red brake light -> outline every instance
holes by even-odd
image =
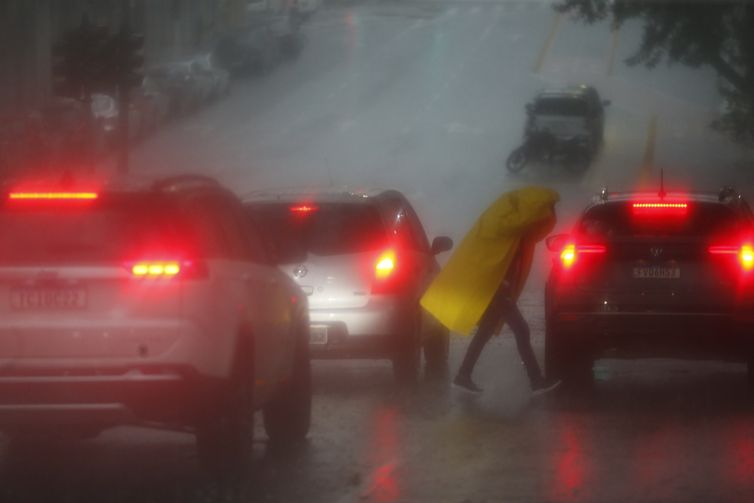
[[[314,205],[303,204],[299,205],[290,207],[290,212],[296,215],[307,215],[312,213],[318,210],[318,207]]]
[[[11,192],[8,196],[8,200],[31,200],[54,201],[62,201],[64,200],[75,201],[97,200],[99,194],[95,192]]]
[[[599,244],[581,244],[577,245],[573,243],[568,243],[563,249],[560,254],[560,259],[564,268],[568,269],[572,267],[577,260],[578,256],[584,254],[604,254],[606,251],[606,246]]]
[[[396,255],[393,249],[385,251],[379,255],[375,265],[375,277],[378,279],[386,279],[392,275],[396,266]]]
[[[688,203],[684,202],[635,202],[632,206],[633,214],[639,216],[651,216],[655,215],[660,216],[686,216],[688,209]]]
[[[141,261],[134,264],[131,268],[132,274],[137,277],[170,277],[175,276],[180,272],[181,268],[180,263],[176,261]]]
[[[140,260],[128,264],[127,267],[134,278],[165,278],[180,277],[184,279],[205,277],[207,273],[206,266],[203,262],[188,260]]]

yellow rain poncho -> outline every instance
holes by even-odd
[[[540,187],[526,187],[502,195],[484,211],[422,297],[421,305],[450,330],[467,335],[478,322],[504,278],[517,251],[521,248],[521,268],[512,287],[515,297],[519,295],[527,279],[531,266],[535,244],[549,233],[555,225],[554,205],[559,201],[558,192]]]

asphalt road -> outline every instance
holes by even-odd
[[[445,233],[459,240],[478,214],[499,192],[530,183],[550,185],[561,192],[559,228],[567,228],[590,194],[604,184],[617,190],[656,185],[661,166],[671,187],[705,189],[733,183],[747,193],[753,177],[740,151],[706,127],[721,106],[713,72],[682,67],[632,68],[622,63],[640,40],[640,24],[627,24],[615,33],[606,25],[585,26],[555,12],[544,2],[444,2],[428,1],[330,6],[319,12],[306,28],[307,44],[302,56],[264,78],[236,83],[230,98],[165,131],[137,149],[133,156],[134,172],[194,171],[212,174],[242,193],[268,187],[311,185],[393,186],[404,191],[414,203],[431,236]],[[237,492],[200,476],[191,435],[130,428],[114,429],[93,440],[56,443],[21,453],[4,445],[0,475],[0,499],[7,501],[178,502],[201,501],[339,502],[658,501],[748,501],[754,493],[754,410],[747,396],[743,366],[710,362],[599,360],[595,367],[597,383],[591,395],[560,394],[532,400],[511,336],[494,339],[474,375],[486,391],[476,399],[457,394],[444,379],[423,381],[415,390],[395,389],[387,362],[316,362],[314,421],[308,444],[293,451],[272,451],[260,430],[255,469]],[[545,85],[591,82],[613,103],[608,110],[605,147],[594,165],[582,175],[567,174],[556,166],[532,166],[516,176],[506,173],[503,160],[521,139],[525,102]],[[536,353],[542,357],[542,290],[549,257],[542,250],[521,303],[531,324]],[[454,335],[450,368],[456,369],[467,340]]]

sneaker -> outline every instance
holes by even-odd
[[[453,382],[453,386],[463,390],[470,393],[476,394],[480,394],[483,390],[476,385],[469,376],[457,375]]]
[[[545,380],[537,385],[533,386],[532,393],[533,396],[541,396],[553,391],[557,389],[563,382],[559,380],[555,381],[549,381]]]

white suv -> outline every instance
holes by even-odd
[[[243,215],[240,200],[209,178],[194,176],[180,176],[149,183],[119,182],[92,188],[74,182],[21,184],[3,190],[0,196],[0,429],[18,439],[41,431],[68,430],[91,435],[107,427],[127,423],[157,423],[168,427],[196,429],[199,457],[208,468],[225,472],[243,466],[251,449],[254,411],[263,408],[266,431],[273,441],[305,438],[309,428],[311,397],[307,299],[298,286],[269,262]]]

